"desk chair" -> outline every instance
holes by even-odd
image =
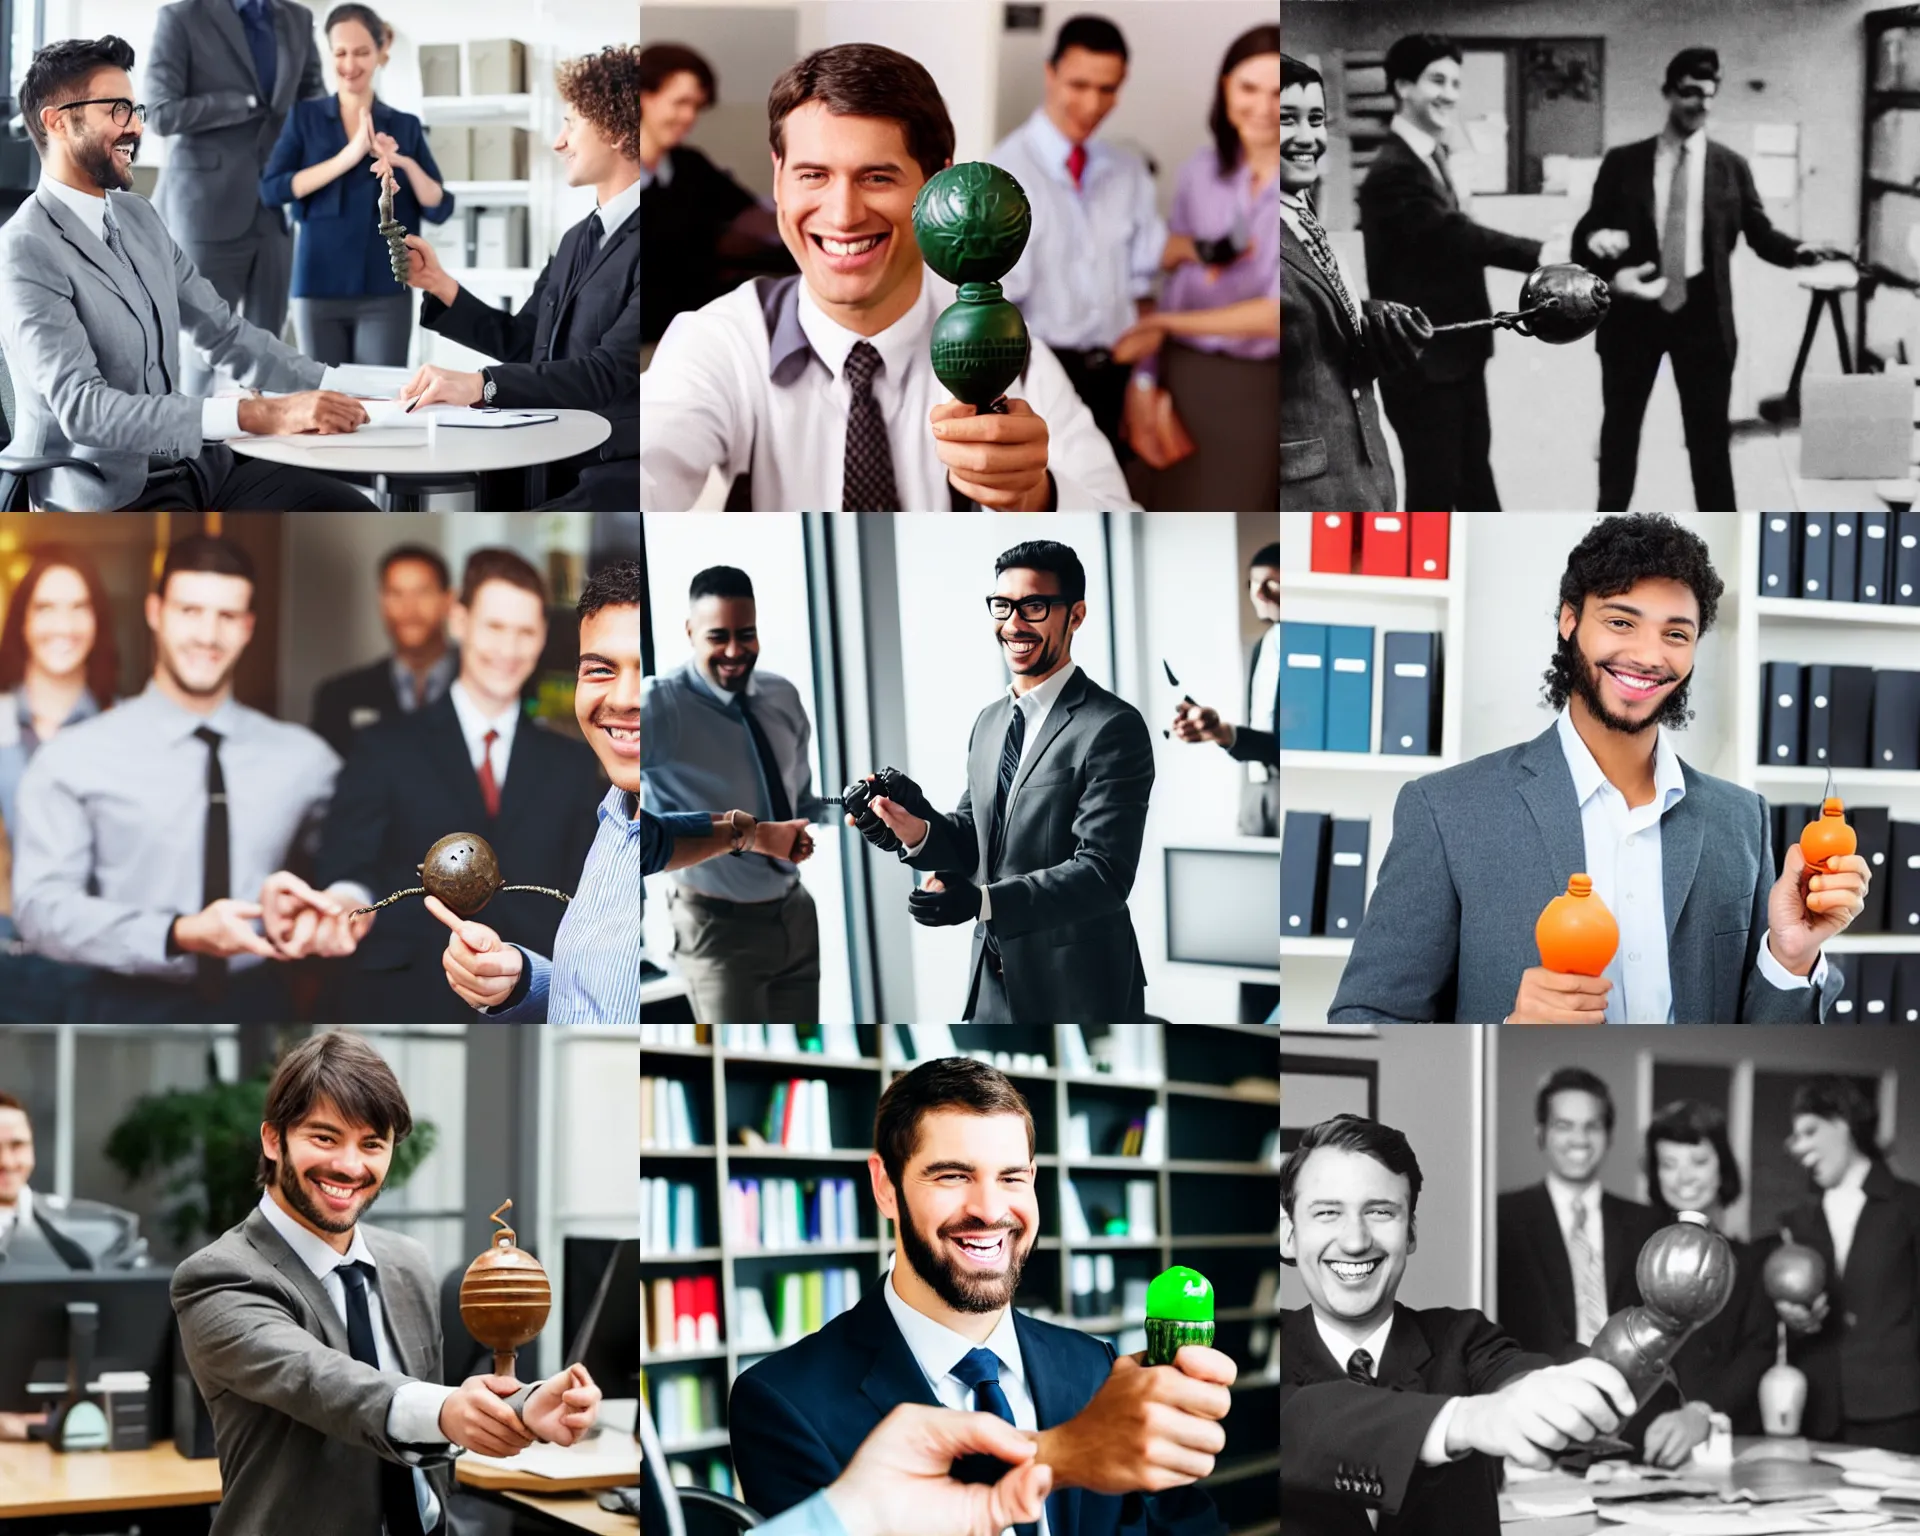
[[[643,1401],[637,1409],[641,1456],[639,1499],[642,1529],[666,1536],[733,1536],[764,1524],[762,1518],[748,1506],[726,1496],[697,1487],[674,1485],[649,1409]]]
[[[58,467],[83,469],[98,479],[102,473],[96,464],[76,457],[53,455],[11,457],[4,451],[10,446],[16,414],[15,396],[3,349],[0,349],[0,512],[30,510],[27,492],[27,477],[37,471]]]
[[[763,1524],[761,1517],[745,1504],[710,1490],[689,1486],[680,1486],[676,1490],[680,1500],[687,1536],[733,1536]]]

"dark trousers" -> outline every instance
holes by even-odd
[[[364,490],[343,480],[313,470],[240,456],[221,444],[205,444],[199,456],[151,473],[143,490],[120,510],[231,511],[268,509],[272,510],[367,511],[375,506]]]
[[[1687,303],[1672,315],[1652,303],[1629,298],[1615,300],[1602,353],[1604,411],[1600,446],[1599,511],[1626,512],[1633,493],[1644,412],[1663,356],[1670,356],[1680,400],[1697,510],[1734,511],[1736,507],[1730,452],[1729,412],[1734,360],[1728,353],[1720,327],[1716,291],[1705,273],[1689,281]]]
[[[1078,397],[1088,406],[1100,430],[1108,439],[1123,464],[1132,456],[1131,452],[1119,435],[1130,371],[1129,367],[1115,363],[1110,352],[1103,348],[1084,350],[1053,348]]]
[[[412,293],[400,290],[390,295],[350,298],[301,298],[293,300],[295,324],[302,352],[329,366],[351,364],[400,367],[406,365],[413,322]]]
[[[1018,1023],[1012,1011],[999,961],[989,951],[983,958],[978,975],[977,984],[964,1012],[966,1021],[980,1023]]]
[[[1501,511],[1489,461],[1491,430],[1483,367],[1456,381],[1432,381],[1413,373],[1379,380],[1382,402],[1401,445],[1406,481],[1404,508],[1410,511]]]
[[[211,1023],[215,1022],[280,1023],[292,1021],[294,1005],[284,964],[276,961],[267,961],[230,974],[224,999],[216,1004],[204,1001],[191,983],[95,971],[84,1004],[86,1023],[165,1022]]]
[[[221,241],[197,240],[190,231],[175,236],[200,273],[230,307],[239,310],[249,322],[280,338],[288,311],[294,241],[280,207],[257,207],[251,230],[236,239]],[[214,370],[206,363],[188,333],[182,331],[180,393],[201,396],[211,395]]]
[[[1873,1447],[1911,1455],[1920,1454],[1920,1415],[1908,1415],[1886,1420],[1866,1421],[1848,1421],[1843,1424],[1839,1439],[1846,1444]]]

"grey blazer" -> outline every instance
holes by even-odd
[[[111,210],[134,271],[129,271],[98,236],[42,184],[0,229],[0,342],[13,383],[17,411],[12,449],[22,455],[73,455],[101,465],[101,479],[63,467],[30,476],[30,498],[36,510],[117,510],[139,494],[149,474],[149,455],[189,459],[202,453],[202,401],[177,392],[181,326],[215,367],[227,366],[242,384],[289,393],[318,387],[325,368],[234,313],[173,239],[150,202],[134,193],[109,192]]]
[[[169,228],[184,245],[239,238],[247,232],[260,206],[258,181],[295,101],[326,94],[311,10],[290,0],[269,0],[276,33],[276,80],[271,100],[264,99],[243,23],[230,0],[178,0],[159,9],[143,84],[152,107],[148,127],[159,135],[175,138],[154,199]]]
[[[407,1376],[385,1373],[351,1358],[346,1328],[320,1282],[257,1209],[177,1267],[170,1287],[186,1361],[213,1419],[223,1492],[212,1526],[213,1536],[255,1536],[298,1529],[305,1536],[361,1536],[381,1530],[379,1458],[424,1470],[445,1513],[451,1488],[452,1450],[447,1444],[397,1445],[385,1428],[393,1395],[408,1378],[438,1383],[442,1372],[438,1288],[423,1247],[411,1238],[362,1225],[378,1267],[381,1304]]]
[[[1392,840],[1330,1011],[1329,1022],[1498,1022],[1510,1012],[1523,970],[1540,964],[1533,929],[1540,913],[1586,862],[1573,780],[1553,726],[1533,740],[1421,778],[1403,787],[1396,802]],[[1773,874],[1768,810],[1760,796],[1682,764],[1687,795],[1660,821],[1664,906],[1674,1017],[1680,1023],[1823,1023],[1844,982],[1837,958],[1830,956],[1824,989],[1779,990],[1761,975],[1757,961]]]
[[[986,868],[1001,749],[1014,705],[1004,694],[977,716],[970,743],[967,788],[952,816],[929,816],[930,831],[919,854],[901,861],[928,871],[956,871],[987,887],[1010,1007],[1019,1020],[1075,1022],[1136,1022],[1144,1017],[1144,969],[1126,903],[1137,870],[1154,771],[1150,733],[1139,712],[1080,671],[1068,682],[1032,741],[1011,788],[1004,844],[993,870]],[[967,997],[972,1001],[985,960],[985,925],[976,923]]]

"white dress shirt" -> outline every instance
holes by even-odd
[[[1584,1228],[1588,1245],[1592,1249],[1602,1280],[1603,1293],[1605,1284],[1605,1248],[1601,1209],[1601,1184],[1597,1178],[1584,1186],[1577,1188],[1549,1171],[1544,1181],[1554,1208],[1557,1222],[1567,1253],[1570,1269],[1574,1264],[1573,1233],[1573,1214],[1576,1203],[1585,1209]]]
[[[1833,1241],[1837,1273],[1843,1277],[1859,1218],[1866,1202],[1863,1183],[1872,1166],[1870,1160],[1862,1158],[1850,1167],[1837,1186],[1823,1192],[1821,1204]]]
[[[670,153],[663,152],[655,166],[650,169],[642,163],[637,184],[643,189],[655,183],[663,187],[670,185],[673,178],[672,162]]]
[[[4,1249],[15,1225],[23,1227],[31,1220],[31,1207],[32,1195],[30,1187],[23,1184],[19,1192],[17,1203],[12,1208],[0,1208],[0,1249]]]
[[[106,197],[94,196],[69,186],[49,174],[40,179],[46,189],[79,217],[85,225],[103,244],[107,244],[105,230]],[[246,435],[238,425],[239,395],[219,398],[207,398],[203,401],[202,436],[204,440],[221,440]],[[328,366],[317,388],[333,390],[344,390],[338,369]]]
[[[491,759],[496,786],[504,793],[508,762],[521,711],[518,700],[498,715],[490,718],[457,678],[448,691],[466,744],[468,757],[477,775],[483,757],[488,753],[484,738],[489,729],[498,734],[491,748]]]
[[[974,1389],[952,1374],[955,1368],[975,1347],[991,1350],[1001,1362],[999,1382],[1013,1415],[1016,1429],[1037,1432],[1040,1428],[1015,1327],[1012,1306],[1005,1309],[993,1332],[980,1345],[914,1309],[897,1293],[893,1278],[899,1262],[897,1257],[883,1288],[884,1299],[909,1349],[943,1407],[966,1412],[983,1411],[976,1408]],[[1037,1524],[1038,1536],[1049,1536],[1050,1528],[1044,1506]],[[1010,1526],[1000,1536],[1010,1536]]]
[[[643,182],[637,178],[633,183],[603,204],[597,205],[602,227],[602,243],[620,229],[627,219],[637,214]],[[642,177],[647,175],[643,168]]]
[[[1442,174],[1437,153],[1439,140],[1404,117],[1396,115],[1390,123],[1390,130],[1413,150],[1443,187],[1448,186],[1452,188],[1461,212],[1470,212],[1470,193],[1452,174],[1450,161],[1448,173]]]
[[[1689,279],[1699,275],[1704,267],[1702,230],[1707,134],[1703,127],[1685,140],[1688,158],[1687,173],[1687,210],[1685,272]],[[1656,141],[1654,165],[1655,238],[1664,237],[1674,169],[1682,141],[1664,127]]]
[[[1348,1371],[1352,1354],[1365,1348],[1373,1363],[1373,1376],[1378,1379],[1394,1320],[1393,1314],[1361,1343],[1354,1344],[1332,1329],[1315,1310],[1312,1318],[1319,1336],[1341,1371]],[[1451,1422],[1460,1399],[1456,1397],[1448,1400],[1430,1425],[1419,1452],[1419,1463],[1424,1466],[1437,1466],[1451,1459],[1446,1450],[1446,1441]],[[1379,1511],[1370,1508],[1366,1512],[1371,1527],[1378,1528]]]
[[[835,509],[842,505],[851,390],[843,369],[854,344],[866,339],[884,361],[870,387],[886,426],[895,482],[905,510],[951,510],[949,484],[928,419],[934,406],[954,398],[933,374],[929,348],[933,322],[955,299],[956,288],[923,268],[919,297],[903,317],[876,335],[862,338],[824,315],[802,278],[791,310],[782,312],[771,335],[752,281],[672,320],[641,380],[641,505],[647,511],[690,509],[716,467],[727,479],[749,474],[753,509]],[[1110,446],[1045,342],[1034,337],[1027,373],[1007,391],[1025,400],[1048,427],[1048,461],[1059,510],[1136,509]]]
[[[1015,176],[1033,209],[1030,236],[1018,262],[1001,281],[1006,298],[1020,306],[1033,335],[1053,347],[1074,350],[1109,347],[1137,318],[1136,301],[1151,295],[1167,238],[1167,225],[1157,211],[1154,183],[1139,155],[1103,142],[1086,141],[1081,183],[1077,190],[1066,165],[1072,146],[1041,107],[985,157]]]
[[[323,1287],[345,1327],[348,1323],[345,1283],[336,1271],[341,1264],[360,1261],[376,1271],[366,1286],[369,1315],[380,1371],[405,1375],[385,1321],[378,1276],[378,1266],[363,1233],[356,1227],[347,1252],[342,1254],[283,1210],[269,1193],[262,1193],[259,1210]],[[396,1389],[386,1421],[387,1436],[397,1444],[449,1443],[439,1427],[439,1415],[456,1388],[411,1379]],[[423,1530],[432,1531],[439,1520],[439,1503],[425,1475],[415,1467],[412,1476]]]

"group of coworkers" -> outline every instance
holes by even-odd
[[[798,61],[774,82],[766,102],[775,194],[764,204],[684,140],[718,92],[712,65],[682,44],[655,43],[640,51],[640,157],[647,288],[641,330],[652,356],[642,378],[641,507],[684,511],[701,497],[714,471],[730,483],[728,510],[827,508],[850,510],[1074,510],[1138,508],[1122,465],[1144,461],[1134,475],[1151,510],[1272,510],[1279,491],[1279,27],[1256,25],[1231,42],[1207,83],[1212,105],[1190,111],[1210,140],[1179,167],[1168,216],[1159,215],[1153,173],[1138,153],[1095,136],[1126,86],[1130,48],[1120,28],[1103,16],[1075,15],[1061,25],[1044,68],[1043,103],[983,158],[1013,175],[1032,210],[1024,251],[999,285],[1024,314],[1032,349],[1000,415],[955,400],[934,374],[929,347],[935,319],[955,300],[955,286],[925,268],[911,218],[920,187],[956,159],[956,132],[935,80],[919,60],[875,44],[829,46]]]
[[[1397,39],[1386,52],[1385,72],[1398,112],[1358,191],[1368,299],[1326,236],[1327,209],[1317,198],[1332,128],[1322,73],[1300,59],[1284,57],[1281,99],[1281,205],[1286,273],[1282,506],[1302,510],[1501,510],[1490,464],[1491,426],[1485,375],[1495,347],[1491,327],[1436,333],[1436,328],[1489,318],[1487,267],[1523,272],[1571,260],[1607,281],[1612,303],[1594,336],[1603,376],[1597,509],[1624,512],[1633,497],[1644,413],[1663,358],[1669,359],[1679,395],[1696,509],[1735,510],[1728,416],[1737,343],[1729,262],[1741,237],[1760,259],[1783,268],[1851,258],[1846,251],[1799,241],[1771,225],[1746,158],[1708,135],[1723,76],[1717,49],[1692,45],[1672,56],[1660,85],[1666,117],[1656,135],[1606,151],[1587,208],[1569,234],[1544,243],[1478,224],[1450,157],[1462,90],[1462,49],[1446,36],[1422,32]],[[1407,479],[1401,498],[1380,424],[1381,404],[1398,440]]]
[[[613,429],[600,447],[549,466],[550,507],[573,510],[630,510],[636,503],[638,356],[638,47],[612,46],[561,63],[555,78],[566,112],[553,146],[569,186],[593,188],[596,208],[567,230],[518,313],[496,309],[457,281],[419,230],[455,214],[421,121],[378,98],[376,76],[388,60],[394,29],[363,3],[334,6],[316,39],[314,14],[292,0],[178,0],[159,8],[140,101],[134,48],[117,36],[56,41],[35,52],[17,89],[22,119],[39,159],[38,188],[0,229],[0,347],[13,390],[12,441],[0,466],[26,475],[30,505],[39,510],[368,509],[367,491],[335,475],[238,456],[227,443],[238,436],[351,432],[370,418],[344,365],[405,367],[418,289],[420,325],[498,361],[474,371],[420,366],[398,397],[422,405],[570,408],[599,412]],[[173,141],[153,202],[132,192],[134,167],[148,129]],[[519,473],[494,472],[481,480],[481,510],[511,510],[526,503]],[[396,280],[380,220],[383,190],[406,231],[407,280]],[[216,369],[247,388],[244,396],[214,395]],[[291,300],[299,350],[280,339]],[[325,92],[321,58],[329,58],[338,89]]]
[[[585,745],[535,720],[522,702],[548,639],[548,587],[533,564],[507,547],[475,549],[455,586],[440,554],[420,544],[390,550],[378,570],[381,610],[394,652],[319,686],[310,728],[239,703],[233,679],[255,631],[256,569],[245,549],[220,535],[192,534],[173,543],[143,610],[155,657],[151,677],[135,696],[118,698],[114,616],[94,563],[78,548],[38,548],[0,626],[0,1022],[432,1021],[625,1022],[639,1017],[639,577],[636,560],[592,570],[579,598],[574,714]],[[477,833],[493,847],[506,882],[563,892],[504,891],[486,905],[484,923],[417,895],[368,911],[390,893],[417,889],[428,848],[451,833]]]
[[[1555,1070],[1535,1092],[1535,1136],[1544,1164],[1542,1181],[1498,1196],[1496,1319],[1459,1307],[1409,1308],[1395,1299],[1415,1247],[1422,1168],[1405,1133],[1370,1119],[1343,1114],[1308,1128],[1282,1168],[1282,1258],[1296,1268],[1310,1304],[1283,1314],[1282,1484],[1289,1529],[1315,1536],[1391,1530],[1404,1536],[1498,1536],[1501,1459],[1537,1469],[1615,1435],[1635,1462],[1678,1469],[1724,1418],[1735,1435],[1760,1433],[1758,1387],[1784,1335],[1788,1357],[1809,1382],[1800,1432],[1810,1439],[1920,1455],[1920,1188],[1889,1170],[1875,1105],[1852,1078],[1814,1075],[1796,1086],[1786,1126],[1755,1126],[1755,1136],[1778,1133],[1809,1179],[1805,1198],[1788,1210],[1753,1213],[1751,1242],[1727,1233],[1728,1215],[1746,1188],[1720,1108],[1685,1098],[1659,1107],[1644,1128],[1642,1165],[1651,1199],[1643,1205],[1601,1187],[1617,1115],[1608,1083],[1585,1067]],[[1669,1381],[1641,1408],[1618,1370],[1587,1350],[1611,1314],[1642,1303],[1635,1267],[1644,1242],[1683,1212],[1698,1212],[1730,1241],[1737,1272],[1725,1307],[1678,1348]],[[1788,1240],[1819,1253],[1827,1280],[1811,1302],[1769,1299],[1761,1279],[1767,1258]]]

